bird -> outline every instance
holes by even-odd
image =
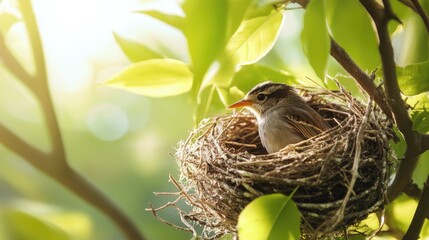
[[[251,111],[256,117],[258,127],[258,131],[262,144],[268,153],[273,153],[278,151],[290,144],[296,143],[312,137],[329,129],[330,127],[326,120],[317,112],[306,103],[304,99],[297,94],[294,88],[286,84],[267,81],[257,85],[247,93],[243,99],[229,106],[228,109],[245,107]]]

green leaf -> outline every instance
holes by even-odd
[[[273,240],[282,239],[289,240],[300,239],[300,214],[295,204],[290,197],[280,194],[270,194],[258,198],[254,200],[243,209],[239,216],[237,227],[239,239],[266,240]]]
[[[117,34],[118,33],[113,33],[116,41],[119,45],[126,56],[133,62],[137,62],[152,59],[160,58],[164,58],[164,56],[154,51],[143,44],[123,37]]]
[[[232,234],[227,234],[225,235],[224,235],[217,239],[218,240],[234,240],[235,239]]]
[[[308,59],[313,69],[318,77],[323,80],[324,79],[328,61],[330,49],[330,39],[326,23],[325,16],[325,0],[317,0],[315,1],[310,1],[304,14],[304,25],[301,37],[304,52]]]
[[[263,65],[255,64],[250,65],[242,66],[240,70],[235,74],[232,80],[231,85],[238,87],[241,91],[247,92],[251,89],[257,84],[266,81],[280,82],[285,83],[290,85],[298,83],[295,77],[289,73],[285,71],[278,69],[274,69]]]
[[[221,100],[222,103],[225,107],[228,106],[229,92],[229,90],[225,88],[219,87],[221,86],[216,86],[216,90],[220,100]]]
[[[238,100],[243,98],[245,95],[245,93],[236,86],[231,86],[229,90],[229,94],[234,100],[233,102],[239,101]],[[228,104],[230,104],[229,102]]]
[[[245,19],[250,19],[262,16],[266,16],[271,14],[269,13],[272,13],[273,9],[273,4],[264,4],[256,3],[254,2],[249,8],[245,16]]]
[[[238,29],[229,41],[226,48],[227,54],[233,57],[238,64],[244,65],[253,63],[258,61],[270,51],[274,45],[276,39],[280,30],[283,17],[282,11],[278,11],[268,16],[258,17],[243,21]]]
[[[326,16],[331,34],[336,41],[341,46],[346,50],[354,61],[363,69],[374,69],[380,65],[380,59],[378,49],[377,37],[373,28],[371,18],[361,4],[357,1],[331,0],[326,1]],[[349,30],[353,28],[353,32]],[[365,52],[361,50],[365,48]]]
[[[184,63],[180,61],[172,59],[153,59],[132,64],[121,71],[107,81],[104,85],[125,90],[142,95],[153,97],[162,97],[178,95],[189,91],[191,87],[193,75],[188,66]]]
[[[0,31],[4,36],[8,31],[8,30],[16,23],[20,21],[20,19],[15,15],[9,12],[0,12]]]
[[[399,141],[396,142],[392,140],[389,141],[389,143],[391,147],[394,151],[399,160],[400,159],[403,157],[406,150],[406,144],[402,134],[397,128],[394,128],[395,135],[399,138]]]
[[[199,123],[203,118],[217,115],[225,111],[225,105],[223,104],[215,85],[209,85],[202,89],[200,93],[200,96],[197,102],[197,107],[193,117],[194,123]]]
[[[168,14],[161,12],[153,10],[144,10],[142,11],[136,11],[139,13],[145,14],[150,16],[163,22],[171,26],[183,31],[184,26],[185,18],[184,18],[180,16]]]
[[[221,86],[226,88],[230,86],[232,78],[236,71],[236,66],[232,58],[226,55],[221,56],[223,57],[218,58],[217,62],[218,66],[215,73],[208,83],[212,83],[216,85]]]
[[[394,13],[399,16],[403,23],[399,25],[398,30],[395,35],[401,38],[400,45],[401,50],[395,53],[395,60],[399,62],[404,64],[408,64],[426,61],[429,57],[429,37],[424,23],[420,17],[413,11],[409,8],[399,3],[399,1],[391,1]],[[403,13],[400,12],[398,7],[395,8],[395,5],[400,5],[406,11]],[[428,2],[424,0],[423,4],[423,8],[427,11],[428,7]],[[393,25],[394,27],[397,21],[393,21],[389,23],[389,27]]]
[[[253,1],[254,0],[229,0],[228,3],[228,12],[227,33],[227,39],[231,37],[240,25],[249,7]]]
[[[424,110],[418,111],[414,111],[411,113],[411,117],[413,122],[413,130],[417,131],[421,133],[425,133],[429,132],[429,110],[428,112],[425,108]]]
[[[8,212],[7,217],[7,228],[10,233],[9,235],[13,236],[12,239],[33,239],[56,240],[67,240],[71,239],[65,231],[48,222],[43,220],[23,211],[16,210]]]
[[[397,67],[396,69],[398,81],[401,89],[404,94],[410,96],[429,91],[429,61],[412,64],[405,67]]]
[[[227,27],[228,4],[228,0],[207,0],[203,1],[199,0],[187,0],[184,4],[183,8],[186,15],[184,30],[188,43],[189,50],[192,61],[194,74],[194,79],[192,89],[194,96],[197,96],[204,77],[209,68],[225,47]]]

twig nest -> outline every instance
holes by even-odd
[[[386,184],[392,168],[392,154],[388,142],[393,136],[389,122],[380,111],[369,103],[365,105],[359,102],[343,90],[334,92],[333,91],[302,91],[302,97],[333,126],[328,131],[296,144],[289,145],[277,153],[267,154],[260,141],[255,118],[246,112],[206,119],[192,132],[187,140],[180,143],[176,155],[181,174],[180,179],[176,184],[180,191],[180,198],[184,199],[192,208],[188,213],[178,209],[186,225],[190,227],[189,221],[204,226],[203,237],[216,236],[227,233],[235,234],[238,216],[242,209],[253,199],[264,194],[277,193],[289,194],[296,189],[293,199],[299,208],[302,218],[301,224],[304,239],[342,234],[344,230],[366,218],[368,214],[382,209],[385,202]]]

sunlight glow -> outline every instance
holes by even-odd
[[[125,135],[128,130],[129,122],[128,118],[126,114],[120,107],[110,104],[100,104],[93,107],[89,113],[87,119],[87,124],[90,131],[93,135],[102,140],[107,141],[113,141],[119,139]]]

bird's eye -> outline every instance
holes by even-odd
[[[266,100],[267,99],[267,95],[262,93],[259,93],[257,96],[257,100],[261,102]]]

